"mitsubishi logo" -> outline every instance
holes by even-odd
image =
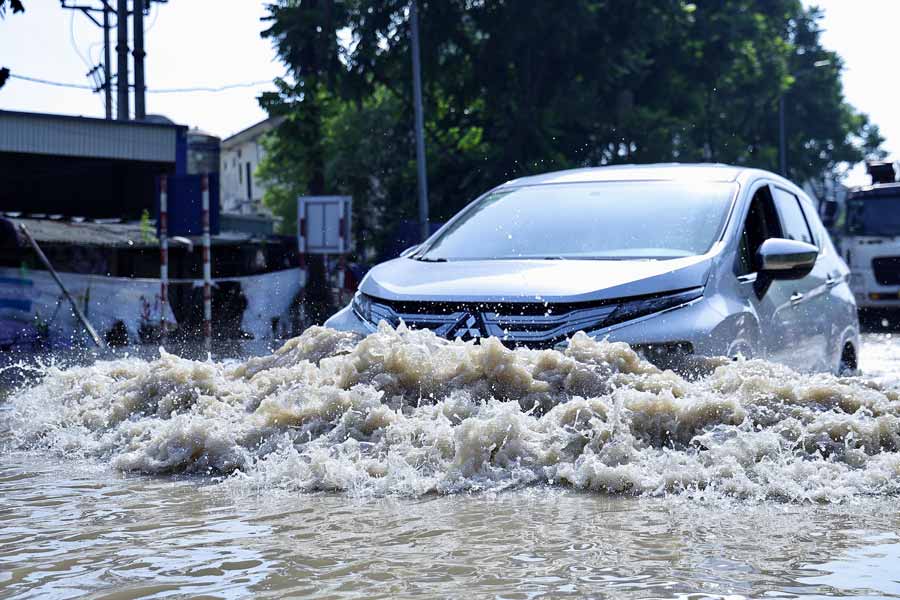
[[[488,335],[483,319],[479,313],[464,313],[460,319],[455,324],[447,337],[451,339],[459,339],[463,341],[467,341],[475,339],[479,339]]]

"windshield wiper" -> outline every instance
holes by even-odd
[[[440,257],[432,258],[422,256],[415,259],[416,260],[423,262],[447,262],[447,259],[445,258]]]

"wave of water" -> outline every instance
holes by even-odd
[[[225,485],[265,489],[413,495],[501,489],[538,483],[561,485],[607,493],[657,495],[674,493],[796,500],[835,501],[866,495],[886,495],[900,492],[900,395],[896,389],[872,380],[801,374],[765,361],[713,362],[710,374],[693,382],[651,365],[622,343],[607,343],[576,334],[566,351],[507,349],[496,338],[476,344],[442,340],[429,332],[383,327],[360,342],[350,334],[313,327],[271,355],[240,362],[195,362],[161,351],[158,360],[122,359],[69,369],[49,368],[39,383],[12,396],[2,417],[7,447],[108,462],[120,470],[150,473],[201,473],[221,477]]]

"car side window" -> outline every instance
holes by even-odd
[[[806,218],[807,223],[812,234],[813,244],[820,248],[820,252],[826,251],[827,247],[825,240],[829,235],[822,222],[816,210],[812,208],[810,202],[805,202],[801,199],[801,207]]]
[[[803,242],[811,244],[815,243],[805,216],[800,205],[799,199],[793,194],[778,188],[774,188],[773,195],[776,207],[781,220],[784,238]]]
[[[767,239],[775,237],[781,237],[781,228],[773,202],[769,186],[762,186],[754,193],[747,215],[742,232],[737,274],[744,275],[752,273],[758,270],[757,259],[757,253],[762,243]]]

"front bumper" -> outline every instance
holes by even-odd
[[[722,319],[721,314],[714,310],[704,296],[683,305],[603,328],[585,331],[592,337],[614,342],[621,341],[642,349],[677,348],[681,351],[710,356],[727,354],[730,339],[720,339],[715,332]],[[351,307],[347,306],[327,320],[325,326],[344,331],[354,332],[364,336],[374,332],[376,327],[360,318]],[[515,345],[516,339],[510,339],[505,342]],[[561,342],[557,347],[564,346],[566,342]]]
[[[882,285],[877,282],[871,269],[858,269],[853,272],[850,281],[850,287],[857,305],[861,309],[900,309],[900,285]]]

